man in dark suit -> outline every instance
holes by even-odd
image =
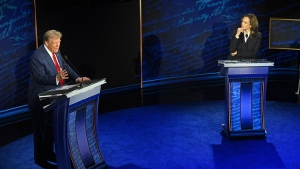
[[[239,60],[242,59],[257,59],[257,54],[260,47],[261,41],[262,36],[260,32],[258,32],[258,22],[257,17],[253,14],[247,14],[242,17],[241,22],[241,27],[236,30],[233,35],[231,39],[230,48],[231,57],[229,59]]]
[[[28,105],[29,109],[33,112],[34,128],[33,134],[34,138],[34,157],[35,163],[39,165],[44,168],[54,168],[56,167],[49,162],[56,162],[55,154],[53,150],[54,139],[53,132],[53,112],[44,112],[43,107],[46,104],[39,101],[38,94],[49,90],[57,87],[63,85],[64,81],[70,77],[77,82],[89,81],[90,79],[86,77],[79,77],[75,72],[65,61],[62,57],[59,49],[62,35],[61,32],[54,30],[49,30],[44,34],[43,39],[43,44],[35,51],[30,59],[30,81],[28,97]]]

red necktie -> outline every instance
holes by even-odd
[[[56,69],[59,74],[60,71],[60,67],[58,63],[57,58],[55,54],[56,53],[52,53],[53,55],[53,59]],[[64,80],[60,80],[60,85],[63,85],[64,84]]]

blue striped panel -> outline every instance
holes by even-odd
[[[70,113],[69,112],[69,117],[68,134],[70,149],[70,155],[71,155],[74,166],[76,166],[76,168],[85,168],[85,166],[83,164],[79,150],[77,138],[76,131],[76,114],[77,114],[76,110]]]
[[[78,144],[81,157],[83,161],[84,165],[87,168],[92,166],[95,165],[92,155],[89,148],[89,143],[88,143],[86,127],[89,124],[86,124],[86,116],[87,112],[86,111],[86,107],[83,108],[77,111],[76,120],[76,131]]]
[[[261,111],[261,94],[262,90],[261,85],[262,87],[261,82],[253,82],[252,95],[252,107],[253,125],[253,129],[262,129]]]
[[[95,162],[97,164],[102,162],[102,160],[100,156],[100,150],[98,146],[97,136],[96,134],[96,130],[93,126],[94,123],[96,123],[95,114],[95,106],[92,106],[96,104],[95,103],[87,106],[86,113],[86,122],[87,138],[89,143],[89,147]]]
[[[240,120],[241,107],[240,109],[241,105],[240,97],[241,83],[239,82],[231,82],[230,88],[231,102],[231,111],[230,109],[231,117],[231,129],[232,131],[236,131],[241,129],[241,118]]]

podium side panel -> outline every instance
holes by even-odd
[[[240,82],[231,82],[230,85],[230,93],[231,99],[230,97],[231,102],[229,103],[231,108],[229,111],[231,119],[230,118],[231,124],[231,128],[230,126],[229,130],[234,131],[240,130],[241,128],[241,115],[240,117],[241,111],[241,101],[240,90],[241,85]]]
[[[265,135],[264,120],[264,106],[265,93],[264,89],[265,87],[264,78],[250,78],[240,79],[236,79],[229,79],[228,97],[227,102],[229,108],[227,113],[228,113],[229,120],[227,124],[228,128],[228,135],[240,136],[253,135]]]
[[[258,136],[265,135],[265,130],[264,115],[266,100],[267,79],[268,79],[269,68],[275,64],[271,62],[262,61],[258,60],[248,61],[226,61],[219,60],[218,64],[223,67],[219,73],[220,76],[225,76],[226,81],[225,82],[225,101],[226,105],[225,116],[225,125],[222,124],[223,130],[227,136],[231,137],[236,136]]]
[[[263,82],[261,81],[256,81],[258,82],[253,82],[252,95],[252,106],[253,124],[253,129],[256,130],[261,130],[263,125],[262,115],[263,105],[262,105],[264,97],[262,94],[263,92],[263,86],[262,88]]]
[[[99,94],[90,97],[85,99],[70,106],[71,107],[70,111],[69,120],[70,121],[69,126],[69,136],[70,152],[72,161],[75,168],[89,168],[97,166],[106,166],[99,147],[98,141],[97,130],[96,132],[97,126],[97,118],[98,110]]]
[[[70,156],[69,152],[68,137],[68,111],[68,107],[69,99],[64,99],[66,100],[55,107],[54,112],[54,132],[55,148],[56,156],[58,167],[60,169],[71,169]]]

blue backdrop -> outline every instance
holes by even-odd
[[[33,0],[2,0],[0,3],[0,78],[1,76],[0,85],[0,111],[9,108],[17,106],[24,104],[27,104],[27,93],[28,89],[29,73],[28,60],[30,56],[35,48],[35,38],[34,19]]]
[[[224,59],[229,55],[229,41],[233,31],[240,26],[240,19],[243,14],[250,13],[256,14],[259,20],[259,29],[263,36],[261,47],[258,56],[275,62],[275,69],[282,68],[295,71],[298,65],[299,50],[287,50],[269,49],[269,21],[271,17],[288,18],[300,18],[299,8],[300,4],[299,0],[291,0],[287,3],[283,1],[275,3],[271,0],[246,1],[230,0],[198,0],[194,1],[164,0],[160,1],[152,0],[144,0],[142,6],[143,70],[143,82],[167,78],[180,77],[218,72],[220,68],[217,64],[217,60]],[[74,48],[74,44],[78,41],[71,38],[64,39],[70,43],[64,43],[63,48],[69,56],[77,56],[71,52],[85,52],[84,48],[97,46],[97,50],[90,49],[88,54],[83,53],[85,62],[93,59],[93,63],[97,69],[95,74],[109,79],[111,86],[121,87],[125,85],[137,84],[136,77],[140,77],[139,71],[133,72],[138,74],[127,73],[134,63],[132,62],[138,53],[138,47],[126,48],[120,48],[118,41],[134,44],[136,38],[128,34],[129,39],[120,35],[110,33],[107,37],[102,34],[108,34],[108,29],[116,27],[115,31],[123,34],[119,26],[125,27],[127,33],[137,27],[133,26],[139,24],[130,20],[131,16],[126,16],[128,25],[117,22],[106,27],[102,25],[110,25],[111,22],[104,20],[108,16],[98,12],[99,8],[119,9],[119,14],[129,13],[131,5],[137,8],[137,4],[130,3],[138,1],[128,1],[130,2],[112,4],[86,9],[90,13],[100,18],[92,20],[88,23],[94,23],[93,27],[82,27],[81,22],[86,20],[81,12],[85,10],[62,10],[58,12],[45,12],[46,2],[40,5],[40,27],[46,26],[40,30],[56,28],[65,32],[64,36],[75,37],[72,33],[88,29],[89,37],[84,45],[80,44]],[[35,47],[34,13],[33,0],[6,0],[0,2],[0,96],[0,111],[22,105],[26,105],[29,76],[28,60]],[[72,62],[82,62],[82,57],[72,58]],[[101,58],[93,57],[99,54],[98,45],[101,47]],[[112,53],[107,48],[127,54]],[[121,79],[117,70],[121,70],[124,75]],[[80,24],[78,28],[74,27],[75,23]],[[125,84],[124,79],[130,79]],[[46,15],[45,19],[41,15]]]
[[[176,0],[170,1],[166,0],[162,1],[150,0],[142,2],[142,10],[143,48],[143,82],[150,80],[207,73],[218,72],[220,68],[217,63],[218,60],[226,59],[229,54],[229,44],[233,31],[240,27],[241,17],[245,14],[250,13],[254,13],[257,17],[259,21],[259,30],[262,34],[262,43],[258,54],[261,58],[273,61],[275,62],[275,68],[287,68],[296,69],[298,63],[299,51],[281,50],[269,50],[269,20],[271,17],[294,18],[299,18],[300,14],[299,10],[300,5],[299,1],[291,1],[287,4],[283,2],[277,2],[265,0],[252,1],[246,0],[207,0],[185,1]]]

